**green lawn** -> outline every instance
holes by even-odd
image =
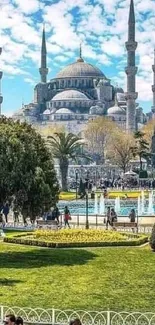
[[[132,310],[155,311],[155,255],[148,247],[142,248],[114,248],[92,249],[45,249],[7,244],[0,242],[0,304],[33,307],[41,307],[46,308],[53,307],[63,309],[70,308],[75,309],[98,310],[105,310],[109,309],[118,311],[125,310]]]

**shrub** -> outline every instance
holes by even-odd
[[[27,234],[27,236],[13,236],[8,238],[4,238],[4,241],[19,244],[31,245],[44,247],[63,248],[86,247],[97,247],[120,246],[136,246],[144,244],[148,241],[148,237],[143,235],[132,234],[122,233],[112,231],[94,230],[90,230],[75,229],[71,230],[62,230],[58,231],[44,230],[39,230],[35,231],[32,235]]]
[[[151,235],[150,240],[149,242],[151,247],[154,252],[155,250],[155,223],[154,226],[153,226]]]

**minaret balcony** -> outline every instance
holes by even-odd
[[[134,41],[127,41],[125,44],[127,51],[131,51],[134,52],[136,50],[138,43]]]
[[[48,68],[40,68],[39,71],[41,75],[47,75],[48,73]]]
[[[129,76],[133,76],[137,74],[138,68],[134,66],[128,66],[130,67],[126,67],[125,70],[126,74]]]
[[[0,104],[2,104],[3,100],[3,96],[0,95]]]
[[[152,65],[152,69],[155,74],[155,65]]]
[[[152,113],[155,113],[155,105],[151,107],[151,109]]]
[[[138,97],[138,93],[136,92],[126,92],[125,95],[125,99],[128,100],[136,100]]]

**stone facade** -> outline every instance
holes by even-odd
[[[134,131],[137,125],[145,123],[145,116],[136,103],[136,100],[138,95],[135,90],[135,78],[137,71],[135,64],[135,52],[137,45],[135,41],[135,21],[133,0],[131,0],[130,8],[129,21],[128,41],[126,43],[127,54],[128,60],[128,64],[125,70],[127,75],[127,91],[125,94],[123,89],[119,87],[115,87],[100,69],[93,65],[84,61],[82,54],[81,46],[78,60],[65,67],[53,78],[47,82],[48,67],[47,69],[47,55],[46,46],[45,29],[43,29],[41,52],[41,66],[39,70],[41,81],[34,87],[34,102],[24,106],[13,115],[14,119],[18,119],[32,123],[46,124],[50,123],[66,125],[67,130],[73,129],[76,133],[80,132],[89,119],[93,119],[98,116],[106,115],[115,122],[122,128],[130,131]]]
[[[3,97],[1,93],[1,81],[3,74],[2,70],[1,72],[0,70],[0,117],[1,115],[1,105],[3,101]],[[2,52],[2,49],[0,46],[0,56]]]

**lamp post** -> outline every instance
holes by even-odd
[[[77,185],[78,177],[78,172],[77,168],[75,172],[76,178],[76,201],[78,197],[78,183]]]
[[[89,200],[88,196],[89,190],[88,192],[89,188],[89,173],[87,170],[87,178],[85,183],[85,187],[86,199],[86,223],[85,228],[88,229],[89,229],[89,218],[87,217],[89,217],[88,213],[89,203],[88,198]]]

